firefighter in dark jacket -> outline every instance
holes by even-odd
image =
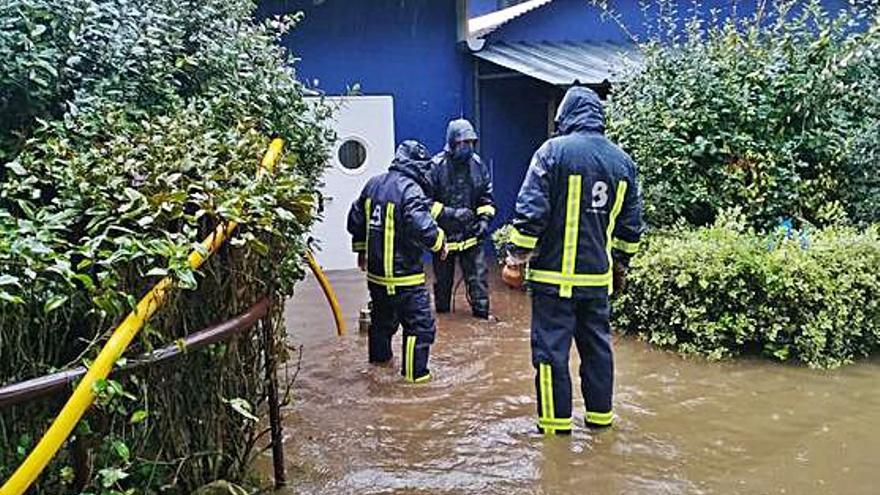
[[[489,225],[495,214],[491,180],[487,168],[475,152],[477,136],[471,123],[463,119],[457,119],[448,124],[446,145],[444,151],[434,157],[431,178],[434,202],[431,213],[439,219],[439,223],[448,236],[448,247],[450,255],[444,260],[435,255],[433,262],[436,281],[434,294],[437,313],[449,312],[454,283],[455,259],[459,261],[466,282],[472,313],[476,318],[489,319],[489,301],[487,271],[482,245],[489,232]]]
[[[572,385],[568,365],[571,343],[574,338],[581,360],[579,371],[586,409],[585,420],[589,427],[606,427],[612,424],[613,359],[609,321],[610,311],[609,296],[616,286],[621,289],[630,257],[637,252],[643,228],[640,197],[635,165],[629,156],[604,136],[605,120],[602,105],[596,93],[584,87],[573,87],[565,95],[556,117],[557,135],[543,144],[535,153],[517,199],[511,244],[507,260],[508,268],[525,267],[525,277],[532,291],[531,347],[538,401],[538,428],[545,434],[570,433],[572,428]]]
[[[370,179],[358,199],[354,201],[348,216],[348,231],[352,236],[354,251],[358,253],[358,262],[361,269],[366,271],[371,301],[371,323],[369,335],[369,362],[379,364],[389,362],[393,356],[391,340],[399,325],[403,327],[403,341],[401,372],[407,381],[417,383],[429,381],[431,377],[428,367],[429,349],[435,338],[435,322],[425,281],[422,258],[424,251],[429,250],[444,258],[446,250],[445,235],[431,215],[431,203],[425,191],[429,187],[430,155],[423,145],[415,141],[405,141],[398,148],[388,172]]]

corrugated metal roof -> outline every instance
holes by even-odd
[[[600,84],[604,82],[619,82],[624,79],[627,73],[640,65],[641,57],[636,46],[603,42],[568,42],[502,42],[490,44],[480,51],[472,52],[474,56],[534,78],[556,85],[569,85],[577,81],[586,84]]]
[[[471,18],[468,23],[468,27],[471,37],[481,38],[490,33],[506,23],[526,13],[550,3],[553,0],[529,0],[519,4],[475,18]]]

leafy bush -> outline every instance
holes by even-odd
[[[491,237],[492,243],[496,256],[496,260],[500,263],[504,263],[506,258],[507,248],[510,242],[510,239],[513,229],[512,223],[506,223],[494,231]]]
[[[750,224],[767,229],[784,217],[822,226],[847,218],[863,225],[880,221],[880,15],[874,2],[855,2],[849,11],[834,17],[815,2],[775,2],[752,17],[721,23],[663,18],[669,29],[660,29],[657,38],[644,43],[644,65],[631,81],[620,87],[609,107],[609,133],[636,159],[643,182],[647,219],[654,226],[672,226],[680,217],[695,225],[711,224],[719,210],[740,205]]]
[[[620,331],[642,335],[651,343],[718,359],[745,353],[759,353],[778,360],[792,359],[817,368],[835,367],[876,351],[880,339],[880,230],[876,226],[862,232],[846,227],[831,227],[817,231],[781,229],[769,235],[760,235],[746,227],[746,219],[738,212],[733,215],[721,215],[713,226],[693,229],[681,228],[651,236],[646,250],[633,260],[626,290],[615,305],[615,325]]]
[[[307,103],[284,50],[275,42],[295,19],[274,19],[261,24],[253,21],[254,3],[246,0],[10,0],[0,7],[0,200],[0,386],[85,362],[96,354],[114,326],[159,277],[170,273],[181,289],[147,328],[129,355],[134,355],[240,313],[266,293],[285,298],[301,276],[305,237],[314,216],[313,199],[331,135],[323,123],[327,108]],[[123,381],[101,384],[99,407],[78,427],[74,443],[92,452],[90,490],[98,493],[183,492],[216,478],[241,479],[259,434],[254,422],[239,413],[262,403],[261,340],[254,334],[186,356],[167,369],[150,369]],[[51,401],[0,410],[0,478],[5,480],[60,406]],[[185,262],[194,245],[224,219],[241,224],[234,241],[196,274]],[[74,492],[71,470],[78,446],[62,453],[41,480],[40,491],[50,493]],[[256,167],[272,136],[284,137],[287,152],[274,177],[256,178]],[[283,338],[282,308],[276,306],[266,323]]]

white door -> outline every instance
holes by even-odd
[[[314,227],[312,234],[319,247],[316,257],[325,270],[356,269],[356,258],[351,249],[351,239],[346,229],[348,211],[352,203],[359,195],[363,187],[371,177],[387,170],[393,158],[395,148],[394,131],[393,100],[391,96],[353,96],[349,97],[331,97],[324,99],[336,108],[332,125],[337,135],[337,140],[331,149],[330,160],[323,178],[325,185],[322,190],[324,197],[323,220]]]

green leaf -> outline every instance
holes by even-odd
[[[112,445],[114,451],[123,461],[128,462],[130,458],[130,450],[128,446],[124,442],[120,440],[115,440]]]
[[[181,270],[176,272],[179,282],[179,286],[184,289],[193,289],[197,288],[198,284],[195,277],[193,270]]]
[[[130,474],[119,468],[106,468],[100,470],[98,474],[101,480],[101,484],[103,487],[108,489],[116,485],[118,482],[127,478]]]
[[[138,424],[144,421],[148,418],[149,414],[146,410],[136,410],[132,415],[130,419],[130,424]]]
[[[81,282],[87,291],[91,292],[95,290],[95,286],[93,281],[91,277],[85,274],[75,274],[70,277],[74,280]]]
[[[48,314],[52,312],[60,307],[68,300],[68,296],[64,295],[56,295],[51,298],[45,303],[44,308],[44,313]]]
[[[95,394],[98,395],[104,394],[108,388],[108,383],[106,379],[102,378],[95,380],[92,385],[92,389]]]
[[[252,407],[250,403],[244,399],[240,398],[235,398],[228,400],[223,399],[225,403],[229,404],[234,411],[248,420],[256,422],[260,420],[252,412]]]
[[[164,268],[156,267],[154,267],[147,272],[145,276],[149,277],[152,276],[159,276],[163,277],[168,275],[168,270]]]
[[[260,255],[265,256],[269,254],[269,249],[267,245],[258,239],[254,238],[249,240],[248,244]]]
[[[18,161],[12,161],[5,164],[5,167],[14,173],[19,176],[26,176],[27,172]]]
[[[22,297],[13,295],[1,290],[0,291],[0,300],[8,302],[12,304],[24,304],[24,300]]]
[[[64,466],[59,473],[59,477],[62,483],[66,485],[70,484],[74,481],[75,477],[75,473],[74,469],[70,466]]]

